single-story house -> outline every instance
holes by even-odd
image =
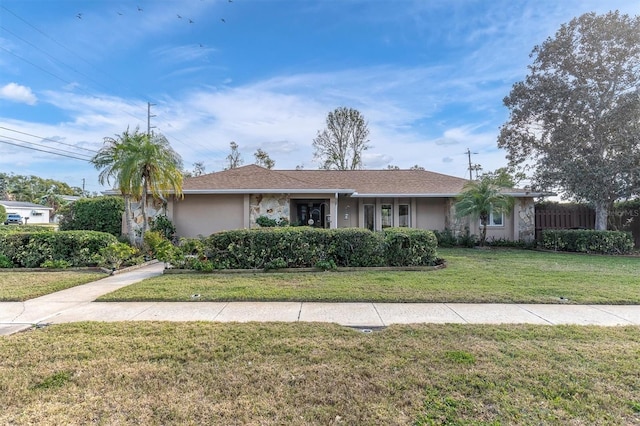
[[[0,200],[0,205],[4,206],[7,213],[18,214],[23,218],[23,223],[30,224],[36,224],[49,223],[50,219],[50,213],[52,209],[46,206],[41,205],[28,202]]]
[[[176,226],[178,237],[206,236],[219,231],[259,227],[256,222],[260,216],[287,221],[292,224],[328,228],[356,227],[380,230],[386,227],[407,227],[434,230],[451,229],[458,232],[468,225],[472,234],[480,234],[480,223],[457,218],[455,214],[455,200],[468,180],[424,170],[270,170],[254,164],[185,179],[183,186],[184,198],[170,200],[147,207],[149,217],[165,212]],[[511,214],[491,216],[487,236],[512,240],[533,240],[535,233],[534,197],[542,195],[519,189],[514,189],[507,192],[516,198],[515,208]],[[134,223],[140,224],[141,213],[139,207],[133,211]]]

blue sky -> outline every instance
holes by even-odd
[[[380,169],[392,165],[407,168],[417,164],[430,170],[460,177],[468,177],[466,148],[472,151],[472,162],[487,171],[506,165],[505,153],[497,148],[496,137],[509,112],[501,104],[514,82],[524,79],[532,48],[554,34],[561,24],[583,13],[615,10],[634,15],[640,14],[640,3],[624,0],[538,0],[534,1],[500,0],[367,0],[272,0],[0,0],[0,172],[54,178],[91,191],[103,191],[97,180],[97,172],[87,160],[101,147],[104,137],[122,133],[127,127],[147,129],[147,102],[153,103],[151,125],[166,136],[183,159],[186,170],[196,162],[203,162],[207,172],[222,170],[231,140],[239,145],[245,164],[254,163],[253,153],[260,147],[276,161],[276,169],[314,168],[312,142],[318,130],[324,129],[327,113],[342,105],[358,109],[369,123],[371,148],[364,155],[365,168]]]

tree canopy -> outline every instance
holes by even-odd
[[[225,170],[236,168],[243,164],[243,160],[241,155],[239,151],[239,146],[236,142],[232,141],[230,144],[230,148],[231,150],[229,154],[226,158],[227,164]]]
[[[362,114],[357,109],[340,107],[328,114],[326,121],[326,128],[318,132],[316,137],[313,141],[314,153],[314,159],[321,161],[321,168],[326,169],[349,170],[357,170],[363,167],[362,153],[369,148],[368,139],[369,132],[367,124]]]
[[[68,195],[79,196],[83,195],[82,188],[76,187],[72,187],[66,183],[52,179],[43,178],[32,175],[30,176],[0,173],[0,199],[8,199],[16,201],[20,201],[36,203],[41,203],[43,199],[52,194],[57,195]]]
[[[576,200],[593,203],[596,211],[596,229],[606,229],[608,210],[615,200],[627,198],[640,193],[640,18],[611,12],[603,15],[587,13],[561,26],[555,35],[534,48],[531,54],[533,60],[525,80],[515,84],[503,103],[511,110],[509,120],[502,126],[498,142],[499,147],[506,149],[510,165],[533,169],[532,181],[537,190],[557,190]]]
[[[92,162],[97,169],[101,169],[99,176],[100,184],[109,183],[112,179],[115,186],[124,196],[137,200],[142,200],[141,205],[143,220],[142,234],[148,229],[148,219],[146,215],[146,203],[148,195],[162,199],[171,193],[181,197],[183,177],[181,157],[171,147],[168,141],[163,135],[154,133],[150,135],[139,132],[137,128],[131,134],[128,129],[120,135],[104,138],[104,145],[93,158]],[[125,203],[127,218],[131,217],[129,203]],[[135,241],[131,225],[129,223],[130,238]]]
[[[255,164],[268,169],[272,169],[275,165],[275,160],[271,159],[267,152],[266,152],[260,148],[258,148],[256,152],[254,154],[255,160]]]

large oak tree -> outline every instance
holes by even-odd
[[[606,229],[608,212],[615,200],[640,194],[640,18],[611,12],[604,15],[585,14],[561,26],[555,35],[533,49],[531,56],[533,60],[525,80],[515,84],[504,102],[510,111],[509,121],[501,128],[498,145],[507,150],[510,165],[533,168],[533,181],[538,189],[559,191],[574,199],[591,202],[596,210],[596,229]]]

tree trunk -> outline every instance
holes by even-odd
[[[133,221],[131,207],[131,199],[129,195],[125,195],[125,217],[127,233],[127,237],[132,245],[135,245],[136,241],[135,234],[133,227]]]
[[[481,222],[481,227],[482,225],[481,231],[481,235],[479,245],[482,247],[484,247],[486,240],[488,217],[482,215],[480,216]]]
[[[147,189],[146,180],[143,183],[143,188],[141,202],[142,224],[140,239],[140,244],[141,246],[144,238],[145,232],[146,234],[148,221],[146,208],[147,196]]]
[[[595,216],[596,214],[595,223],[595,230],[607,230],[608,217],[609,211],[608,213],[609,203],[603,202],[595,202]]]

